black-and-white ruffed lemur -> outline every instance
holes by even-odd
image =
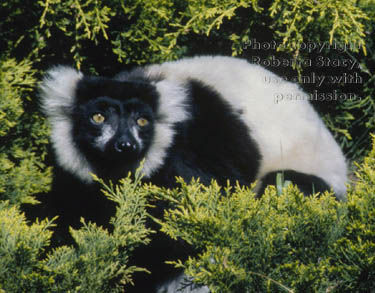
[[[248,185],[258,179],[257,190],[260,195],[268,184],[275,184],[276,173],[282,171],[286,180],[293,181],[306,195],[331,189],[339,200],[345,198],[347,175],[347,166],[341,150],[307,99],[307,95],[295,84],[287,81],[270,83],[265,80],[277,80],[277,76],[261,67],[236,58],[217,56],[202,56],[138,68],[129,72],[124,72],[112,78],[86,76],[70,67],[56,66],[48,72],[40,87],[42,107],[52,126],[51,138],[57,162],[65,176],[54,187],[60,194],[51,199],[61,217],[70,220],[105,213],[106,204],[93,197],[91,189],[92,181],[91,172],[105,179],[117,180],[136,170],[143,159],[143,178],[159,186],[175,187],[177,175],[188,181],[198,177],[203,184],[210,184],[212,179],[225,186],[228,181]],[[157,232],[151,244],[135,255],[136,263],[149,269],[153,273],[142,280],[136,281],[135,292],[174,292],[183,281],[183,275],[172,276],[163,263],[177,249]],[[84,183],[79,189],[65,173],[69,174]],[[191,289],[186,288],[184,292],[208,292],[206,287]]]

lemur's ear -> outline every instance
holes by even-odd
[[[41,106],[44,113],[49,117],[54,116],[61,114],[67,110],[74,102],[75,96],[75,91],[78,81],[83,77],[82,73],[76,70],[71,67],[63,66],[57,66],[48,70],[39,88],[39,92],[41,99]]]

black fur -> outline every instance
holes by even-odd
[[[78,148],[87,158],[94,168],[94,173],[102,178],[107,179],[116,180],[126,176],[129,171],[134,171],[138,166],[140,161],[144,156],[148,148],[152,142],[154,120],[157,119],[156,112],[158,97],[154,87],[147,83],[137,82],[121,82],[109,79],[99,78],[85,78],[79,82],[77,89],[77,100],[73,110],[73,138]],[[119,152],[115,150],[115,145],[118,139],[123,135],[132,136],[129,132],[129,126],[134,126],[137,117],[147,118],[150,124],[140,130],[140,134],[143,144],[143,148],[138,148],[134,151],[128,152]],[[95,140],[100,134],[102,125],[96,125],[90,121],[90,117],[96,113],[100,113],[109,118],[106,122],[117,128],[117,132],[115,136],[106,146],[103,151],[94,146]]]
[[[202,183],[209,184],[214,178],[220,185],[226,185],[228,180],[233,184],[237,181],[241,184],[249,184],[254,180],[259,167],[261,157],[256,143],[249,135],[249,129],[239,118],[228,103],[221,98],[219,94],[210,88],[197,81],[191,81],[189,86],[190,90],[188,109],[192,116],[190,120],[176,125],[176,136],[171,147],[164,165],[150,180],[156,184],[173,188],[175,184],[175,176],[180,176],[188,182],[194,177],[199,178]]]
[[[283,173],[284,177],[284,181],[290,181],[299,187],[300,191],[304,193],[305,195],[309,195],[315,193],[322,193],[330,190],[329,185],[322,179],[316,176],[309,174],[300,173],[293,170],[278,170],[280,171],[276,171],[266,174],[262,179],[262,183],[259,191],[258,192],[259,195],[262,195],[268,185],[276,185],[276,179],[277,173]]]

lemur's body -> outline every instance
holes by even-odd
[[[209,184],[212,178],[225,185],[228,180],[248,185],[254,181],[259,180],[258,190],[262,191],[265,185],[274,181],[276,172],[283,171],[286,178],[298,185],[305,194],[332,189],[339,200],[345,196],[346,164],[340,148],[309,103],[305,99],[279,101],[279,97],[305,96],[297,85],[287,82],[270,84],[265,80],[277,80],[274,74],[258,66],[250,64],[243,60],[227,57],[197,57],[156,65],[151,65],[118,75],[113,79],[85,77],[80,73],[67,67],[56,67],[50,71],[41,88],[43,107],[52,124],[52,141],[61,167],[85,182],[91,183],[91,172],[108,179],[119,179],[137,168],[141,160],[145,159],[143,170],[145,179],[162,186],[174,187],[176,176],[181,176],[187,181],[194,177],[199,177],[202,183]]]

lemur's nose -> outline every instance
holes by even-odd
[[[129,141],[125,140],[120,140],[115,143],[115,149],[117,152],[121,152],[136,151],[137,147],[136,143],[133,143]]]

